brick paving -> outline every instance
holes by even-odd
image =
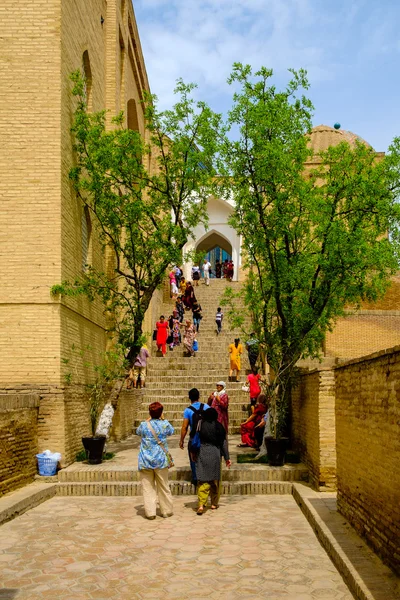
[[[282,599],[291,600],[349,600],[352,596],[320,544],[292,496],[283,496],[242,496],[224,497],[217,512],[209,510],[201,517],[196,516],[194,498],[180,497],[174,499],[175,515],[168,519],[149,521],[144,518],[141,498],[71,498],[55,497],[2,527],[0,541],[0,599],[32,600],[49,598],[75,600],[137,600],[202,600],[206,597],[212,600]]]

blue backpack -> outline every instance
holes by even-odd
[[[196,409],[190,405],[189,408],[194,412],[192,419],[190,435],[190,449],[195,452],[197,452],[200,450],[201,444],[200,434],[203,416],[204,410],[204,405],[205,404],[201,403],[200,408]]]

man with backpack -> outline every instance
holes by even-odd
[[[209,408],[208,403],[202,403],[199,401],[200,395],[198,388],[192,388],[188,394],[191,405],[184,410],[179,447],[182,449],[184,448],[184,441],[189,428],[190,426],[188,449],[190,464],[192,472],[192,483],[197,486],[196,463],[192,460],[191,453],[193,450],[192,444],[196,442],[198,438],[194,439],[197,431],[201,428],[202,418],[203,412]]]

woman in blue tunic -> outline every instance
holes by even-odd
[[[162,417],[163,407],[161,403],[155,402],[149,405],[150,417],[141,423],[135,433],[142,437],[138,462],[139,475],[142,487],[145,515],[147,519],[156,519],[157,496],[160,506],[161,516],[165,518],[173,515],[173,502],[168,480],[168,467],[169,463],[168,454],[167,437],[173,435],[174,429],[170,423]]]

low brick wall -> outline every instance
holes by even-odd
[[[332,490],[336,488],[336,459],[335,436],[335,397],[334,372],[330,369],[322,369],[309,372],[303,372],[300,376],[299,385],[293,389],[291,402],[292,412],[292,442],[295,450],[299,452],[303,461],[309,468],[310,483],[317,490]]]
[[[135,423],[139,411],[143,401],[144,394],[144,390],[136,389],[127,390],[124,386],[124,388],[119,395],[117,408],[114,414],[112,428],[110,436],[111,440],[116,442],[126,438],[135,430]]]
[[[91,435],[89,412],[88,390],[85,385],[77,384],[63,386],[37,385],[31,386],[29,384],[0,389],[0,397],[9,398],[21,395],[34,395],[38,400],[36,438],[37,447],[39,452],[49,449],[53,452],[60,452],[62,456],[60,463],[64,467],[74,462],[76,455],[82,448],[81,437],[87,435]]]
[[[378,353],[347,363],[336,368],[336,411],[337,447],[338,509],[368,542],[379,555],[396,571],[400,573],[400,366],[400,346],[391,350]]]
[[[0,396],[0,496],[11,491],[32,482],[37,471],[36,464],[36,455],[38,451],[38,422],[39,396],[31,394],[9,394]]]

